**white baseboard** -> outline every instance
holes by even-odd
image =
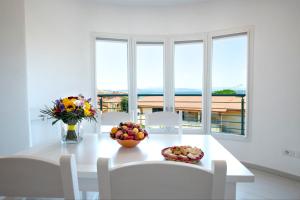
[[[266,172],[270,173],[283,177],[297,181],[299,181],[300,183],[300,176],[295,175],[288,173],[266,167],[250,163],[244,162],[242,162],[246,167],[255,169]]]

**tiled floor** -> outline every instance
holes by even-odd
[[[241,183],[237,184],[237,199],[240,200],[264,199],[287,200],[300,200],[300,182],[299,182],[279,176],[254,169],[250,169],[255,175],[255,183]]]

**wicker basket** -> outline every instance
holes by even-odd
[[[202,158],[204,156],[204,152],[202,151],[200,155],[197,158],[193,159],[189,158],[187,159],[183,159],[179,156],[175,157],[177,158],[171,157],[167,154],[166,155],[165,151],[170,148],[175,148],[173,147],[166,147],[168,148],[164,148],[161,152],[161,153],[167,161],[168,160],[182,162],[194,164],[198,163]]]

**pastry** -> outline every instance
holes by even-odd
[[[196,147],[186,146],[172,146],[174,147],[169,147],[162,150],[162,155],[168,160],[178,161],[190,163],[197,163],[204,155],[203,151],[200,149]]]

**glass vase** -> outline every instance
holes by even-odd
[[[61,129],[61,139],[62,143],[78,143],[82,140],[82,136],[81,136],[83,131],[82,128],[81,123],[77,122],[79,123],[72,124],[74,123],[67,124],[62,122]]]

